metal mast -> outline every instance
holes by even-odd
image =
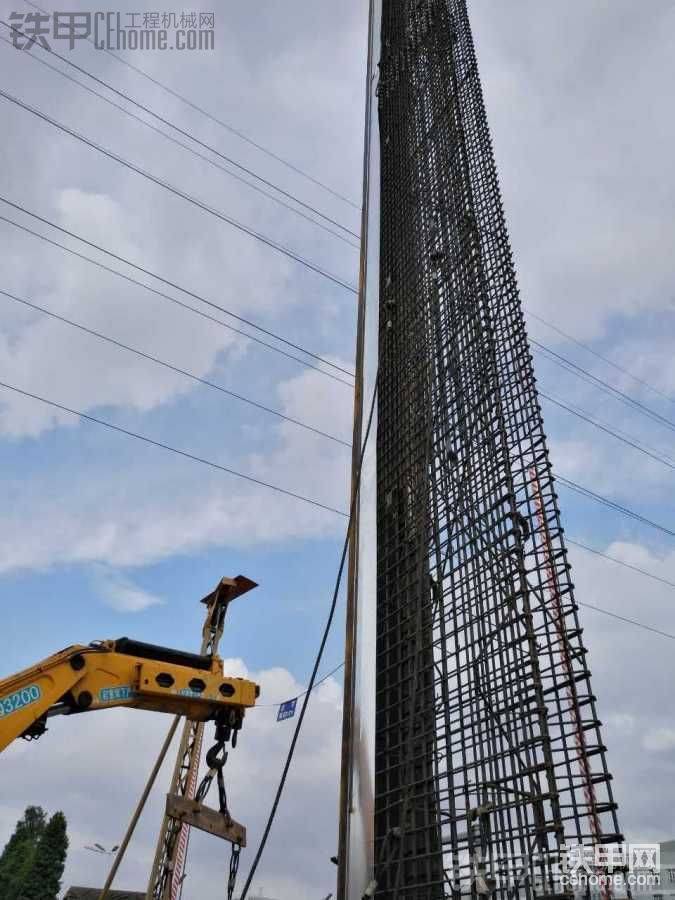
[[[562,845],[620,842],[619,828],[573,588],[527,336],[507,232],[465,0],[377,0],[380,32],[379,85],[379,191],[371,207],[379,207],[379,289],[365,289],[365,302],[378,304],[365,340],[365,368],[378,371],[376,472],[364,471],[359,511],[358,560],[352,579],[350,654],[345,706],[352,718],[343,776],[339,900],[440,900],[491,896],[506,900],[568,896],[557,876]]]
[[[154,862],[146,895],[146,900],[176,900],[180,897],[186,859],[190,827],[165,814],[160,831]],[[254,582],[241,575],[233,579],[223,577],[215,590],[200,601],[207,607],[201,649],[201,655],[216,655],[222,635],[227,610],[231,601],[257,586]],[[193,799],[196,791],[204,729],[204,723],[186,720],[170,787],[169,794]]]

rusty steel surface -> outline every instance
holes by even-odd
[[[376,461],[365,475],[359,525],[358,587],[354,618],[355,663],[349,806],[344,812],[340,900],[361,900],[369,886],[381,900],[436,900],[467,897],[558,898],[569,893],[556,878],[562,845],[622,841],[590,676],[507,230],[465,0],[382,0],[376,24],[381,40],[378,90],[380,188],[371,210],[377,210],[379,276],[378,337],[366,336],[364,370],[378,372]],[[372,828],[365,820],[372,805]]]
[[[220,811],[212,809],[190,798],[173,795],[168,795],[166,802],[166,816],[184,825],[201,830],[229,842],[237,844],[243,848],[246,848],[246,830],[244,826],[234,820],[225,818]]]

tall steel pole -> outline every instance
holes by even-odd
[[[339,828],[337,900],[344,900],[347,886],[348,852],[353,784],[352,774],[354,749],[355,706],[357,651],[357,626],[359,515],[360,500],[354,508],[349,552],[345,635],[345,668],[343,704],[341,775],[339,806]],[[364,405],[364,362],[369,244],[370,183],[375,65],[374,54],[375,0],[370,0],[369,13],[368,55],[366,71],[363,176],[358,316],[357,323],[356,370],[352,451],[352,500],[360,474]]]

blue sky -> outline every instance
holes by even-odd
[[[69,643],[127,635],[191,649],[199,642],[201,598],[224,575],[244,574],[261,584],[233,607],[221,653],[263,682],[265,703],[299,692],[307,678],[331,594],[345,522],[342,518],[52,411],[35,402],[0,392],[0,451],[3,515],[0,519],[0,601],[3,605],[3,670],[9,673]],[[624,0],[549,4],[471,0],[470,7],[517,267],[526,306],[671,396],[675,393],[674,330],[672,118],[664,115],[675,75],[673,7],[664,0],[652,0],[648,10]],[[355,297],[2,101],[0,193],[344,366],[353,365]],[[357,201],[360,195],[366,4],[259,0],[254,14],[237,3],[219,6],[215,52],[208,54],[143,53],[131,61]],[[350,450],[174,375],[0,297],[0,379],[345,510]],[[349,441],[352,397],[346,386],[263,349],[0,222],[1,287]],[[10,785],[0,800],[0,843],[24,805],[37,801],[67,810],[73,837],[67,882],[96,883],[102,872],[82,848],[88,838],[117,840],[166,723],[120,713],[96,724],[58,722],[40,745],[13,749],[4,760]],[[672,837],[671,795],[642,800],[646,777],[673,783],[672,642],[588,610],[583,618],[625,829],[644,839]],[[6,89],[352,283],[357,277],[357,253],[158,136],[3,44],[0,67]],[[340,705],[338,676],[317,695],[286,809],[263,867],[264,885],[281,900],[326,895],[332,885]],[[667,525],[673,524],[673,472],[563,412],[544,407],[555,471]],[[102,53],[78,45],[71,58],[357,231],[359,212],[276,163]],[[560,489],[567,534],[671,580],[675,577],[673,540]],[[573,548],[579,599],[675,633],[672,590]],[[255,713],[234,791],[257,835],[290,732],[268,709]],[[539,386],[672,456],[673,430],[651,422],[536,356]],[[674,421],[674,402],[663,398],[531,319],[530,334]],[[159,805],[149,810],[120,883],[138,888],[151,853]],[[200,873],[209,845],[197,840],[192,897],[207,900],[220,894]],[[327,671],[341,660],[342,607],[322,667]],[[105,759],[123,777],[104,787],[94,760]],[[88,760],[79,768],[69,747],[77,745]],[[0,203],[0,214],[36,226]],[[26,785],[25,771],[35,772],[35,790]],[[86,795],[101,790],[100,804]]]

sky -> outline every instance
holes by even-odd
[[[668,114],[675,75],[675,7],[665,0],[570,0],[566,3],[469,1],[470,12],[518,275],[531,336],[657,413],[658,421],[566,371],[537,349],[534,360],[541,390],[667,457],[665,466],[543,399],[554,470],[668,527],[673,527],[675,276],[672,269],[675,122]],[[200,598],[224,575],[245,574],[261,585],[233,606],[221,649],[229,671],[261,681],[261,708],[251,712],[228,767],[232,812],[257,843],[291,735],[292,722],[277,724],[274,704],[298,694],[306,683],[331,596],[345,525],[344,517],[125,436],[0,387],[0,586],[3,674],[9,674],[68,644],[123,636],[196,650],[201,626]],[[349,443],[352,396],[339,371],[307,357],[320,373],[163,298],[158,291],[250,333],[251,329],[195,299],[195,293],[349,370],[354,362],[355,294],[0,97],[3,131],[0,153],[0,195],[193,293],[189,296],[0,202],[0,215],[153,287],[155,294],[0,220],[0,289]],[[367,4],[363,0],[219,4],[213,51],[128,51],[125,59],[351,201],[340,200],[92,45],[52,43],[61,54],[352,231],[359,233]],[[338,509],[347,508],[350,448],[105,342],[0,294],[0,381]],[[349,286],[357,279],[358,254],[343,229],[339,239],[224,173],[242,171],[202,148],[211,165],[40,63],[46,61],[128,109],[133,106],[36,48],[22,53],[0,45],[1,88],[211,208],[282,245]],[[55,722],[39,744],[15,744],[2,758],[0,845],[28,803],[66,811],[72,840],[64,884],[101,885],[108,861],[84,849],[90,843],[117,844],[169,724],[162,716],[120,711]],[[637,841],[674,838],[675,733],[673,640],[585,607],[582,620],[623,830]],[[282,808],[254,886],[277,900],[314,900],[334,890],[341,691],[339,673],[315,691]],[[569,538],[675,582],[675,548],[670,536],[561,489],[564,524]],[[578,600],[675,635],[674,589],[571,545]],[[183,900],[213,900],[223,895],[227,854],[208,837],[194,836]],[[118,879],[119,887],[144,890],[163,804],[161,788],[153,795]],[[321,671],[342,661],[343,600]],[[614,368],[541,322],[541,318],[614,362]],[[17,0],[0,0],[1,17],[31,9]],[[117,7],[124,12],[153,11],[134,4]],[[244,876],[253,854],[250,848],[241,857]],[[302,355],[255,331],[276,348]],[[96,9],[73,1],[70,10]]]

